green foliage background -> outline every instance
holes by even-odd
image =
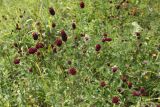
[[[74,106],[85,107],[100,107],[113,106],[111,103],[111,98],[116,95],[120,97],[121,101],[120,105],[113,105],[122,107],[127,106],[140,106],[148,104],[158,104],[158,99],[160,96],[160,62],[159,58],[160,42],[160,0],[129,0],[129,4],[126,9],[123,5],[120,9],[116,9],[115,6],[124,0],[110,0],[114,3],[109,3],[109,0],[85,0],[85,9],[80,9],[79,4],[80,0],[0,0],[0,86],[0,106],[7,107],[13,106],[26,107],[36,106],[42,107],[53,106],[57,107],[66,106],[70,107]],[[34,56],[27,56],[26,53],[27,48],[36,44],[31,35],[34,30],[46,35],[44,42],[47,41],[48,50],[41,50],[44,57],[42,59],[38,59]],[[119,78],[124,74],[129,75],[129,80],[133,82],[134,85],[133,90],[137,87],[144,86],[149,94],[149,96],[136,98],[130,95],[131,90],[125,86],[125,95],[121,95],[116,91],[117,87],[121,87],[122,83]],[[59,37],[59,32],[61,29],[65,29],[69,37],[69,39],[65,45],[59,50],[58,54],[53,54],[49,45],[53,43],[56,37]],[[70,66],[66,64],[68,60],[72,60],[72,66],[76,67],[79,73],[74,77],[67,76],[67,78],[65,78],[67,70]],[[133,34],[134,27],[131,23],[136,22],[142,27],[141,38],[139,41]],[[107,32],[108,34],[113,40],[112,42],[105,44],[101,43],[102,33]],[[80,34],[85,33],[91,37],[91,41],[87,44],[81,39]],[[76,49],[72,49],[74,37],[78,35],[80,46]],[[117,65],[119,69],[118,73],[112,74],[108,65],[109,62],[111,66]],[[99,87],[99,81],[104,80],[110,85],[110,88],[105,88],[103,89]],[[18,54],[17,50],[12,46],[16,41],[22,50],[22,55]],[[97,55],[94,48],[97,43],[102,45],[102,51]],[[56,14],[53,18],[48,12],[48,7],[54,7]],[[139,8],[136,16],[128,15],[133,7]],[[21,57],[21,65],[14,65],[13,61],[15,57]],[[71,25],[74,20],[78,28],[73,32]],[[29,67],[33,67],[34,73],[28,73],[27,70]],[[53,21],[57,24],[56,29],[52,29],[51,25]],[[16,31],[16,23],[21,27],[20,31]],[[147,65],[142,64],[144,60],[148,61]],[[40,27],[35,24],[38,22],[42,23]],[[110,19],[110,17],[115,16],[119,18]],[[83,51],[87,51],[87,53],[83,55]],[[157,57],[152,57],[154,53]],[[23,19],[19,17],[23,15]],[[125,66],[129,64],[129,68]],[[139,47],[140,43],[143,46]]]

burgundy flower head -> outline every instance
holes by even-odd
[[[102,42],[108,42],[112,41],[112,38],[110,38],[104,37],[102,40]]]
[[[80,3],[80,8],[84,8],[85,6],[84,2],[82,0]]]
[[[50,6],[49,11],[49,12],[53,17],[55,15],[55,11],[52,6],[51,8]]]
[[[120,102],[119,97],[116,96],[112,98],[112,103],[117,104],[119,104],[119,100]]]
[[[16,65],[20,63],[20,59],[16,58],[14,61],[14,65],[15,63]]]
[[[37,49],[45,47],[44,46],[44,44],[42,43],[37,43],[36,46]]]
[[[145,88],[143,87],[141,87],[139,91],[142,93],[146,92],[145,91]]]
[[[67,35],[65,31],[63,30],[62,29],[60,33],[61,33],[62,40],[65,42],[67,41]]]
[[[58,39],[55,41],[56,45],[60,47],[62,44],[62,40],[60,39]]]
[[[138,91],[133,91],[132,94],[134,96],[140,96],[140,92]]]
[[[38,39],[38,35],[40,35],[36,32],[33,32],[32,35],[34,40],[37,40]]]
[[[28,49],[29,54],[33,54],[37,52],[37,48],[34,48],[32,47]]]
[[[96,51],[100,51],[101,47],[100,43],[99,45],[98,43],[95,48]]]
[[[100,84],[101,87],[105,87],[106,86],[106,82],[105,81],[101,81]]]
[[[76,75],[76,71],[77,72],[75,68],[73,68],[73,67],[69,69],[68,72],[70,75]]]

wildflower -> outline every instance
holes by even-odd
[[[96,51],[100,51],[101,47],[100,43],[99,45],[98,43],[95,47],[95,48]]]
[[[37,48],[34,48],[32,47],[28,49],[29,54],[33,54],[37,52]]]
[[[55,11],[52,6],[51,8],[50,6],[49,11],[49,12],[53,17],[55,15]]]
[[[14,61],[14,64],[19,64],[20,63],[20,59],[16,58]]]
[[[116,96],[112,98],[112,103],[117,104],[118,104],[120,100],[118,100],[120,99]]]
[[[36,46],[37,49],[45,47],[44,46],[44,44],[42,43],[37,43]]]
[[[104,37],[103,39],[102,37],[102,42],[108,42],[112,41],[112,38],[110,38]]]
[[[67,35],[65,31],[64,30],[61,30],[60,34],[61,32],[61,37],[64,42],[68,41],[67,40]]]
[[[132,94],[134,96],[140,96],[140,92],[138,91],[133,91]]]
[[[62,40],[60,39],[58,39],[54,42],[56,42],[56,45],[60,47],[62,44]]]
[[[143,87],[141,87],[139,91],[142,93],[146,92],[145,91],[145,88]]]
[[[38,33],[37,32],[33,32],[32,35],[34,40],[37,40],[38,38]]]
[[[77,72],[75,68],[73,68],[73,67],[69,69],[68,72],[70,75],[76,75],[76,71]]]
[[[106,85],[105,81],[101,81],[100,84],[101,87],[105,87]]]
[[[84,8],[85,6],[84,2],[82,0],[80,3],[80,8]]]

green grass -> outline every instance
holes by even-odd
[[[130,3],[120,3],[124,0],[109,0],[113,2],[111,3],[107,0],[84,0],[85,8],[81,9],[79,5],[80,0],[0,0],[0,107],[115,107],[142,107],[146,105],[155,107],[160,101],[160,60],[159,56],[160,46],[160,12],[160,0],[128,0]],[[57,48],[57,53],[53,53],[51,46],[55,41],[56,39],[61,37],[59,32],[64,29],[68,36],[67,43],[63,42],[61,47],[54,46]],[[40,56],[28,54],[28,48],[35,46],[37,42],[41,42],[45,44],[45,48],[37,50],[42,54]],[[139,89],[139,87],[144,87],[145,89],[146,96],[133,96],[132,92]],[[120,79],[125,75],[127,76],[127,81],[132,82],[133,86],[129,89],[126,83]],[[75,67],[77,71],[77,74],[73,76],[68,74],[68,68]],[[113,41],[102,43],[103,33],[107,33],[109,38]],[[33,40],[32,36],[32,32],[38,32],[40,35],[37,41]],[[115,95],[120,99],[119,104],[116,105],[112,103],[112,99]],[[53,7],[56,13],[54,17],[50,15],[48,9],[49,7]],[[81,34],[89,35],[90,41],[85,42]],[[102,49],[98,52],[95,51],[95,45],[100,44]],[[16,58],[20,58],[20,64],[16,65],[13,62]],[[112,71],[112,67],[116,65],[118,67],[118,71],[114,73]],[[107,85],[104,87],[99,86],[101,81],[105,81]],[[76,22],[76,30],[72,29],[72,22]],[[135,36],[135,32],[140,32],[140,40]],[[119,93],[117,89],[122,87],[123,93]],[[52,22],[56,23],[56,27],[52,29]],[[136,15],[133,15],[134,8],[137,8]],[[21,29],[22,30],[16,30],[16,23]],[[121,4],[120,9],[116,8],[118,4]],[[14,47],[13,43],[17,43],[18,47]],[[71,65],[67,64],[69,60],[73,63]],[[28,68],[32,68],[33,72],[29,72]],[[145,65],[144,62],[148,62]]]

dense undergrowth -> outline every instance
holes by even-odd
[[[5,107],[78,107],[110,107],[114,106],[125,107],[159,107],[160,99],[160,60],[159,56],[160,46],[160,13],[160,1],[158,0],[82,0],[84,1],[78,0],[0,0],[0,83],[0,106]]]

